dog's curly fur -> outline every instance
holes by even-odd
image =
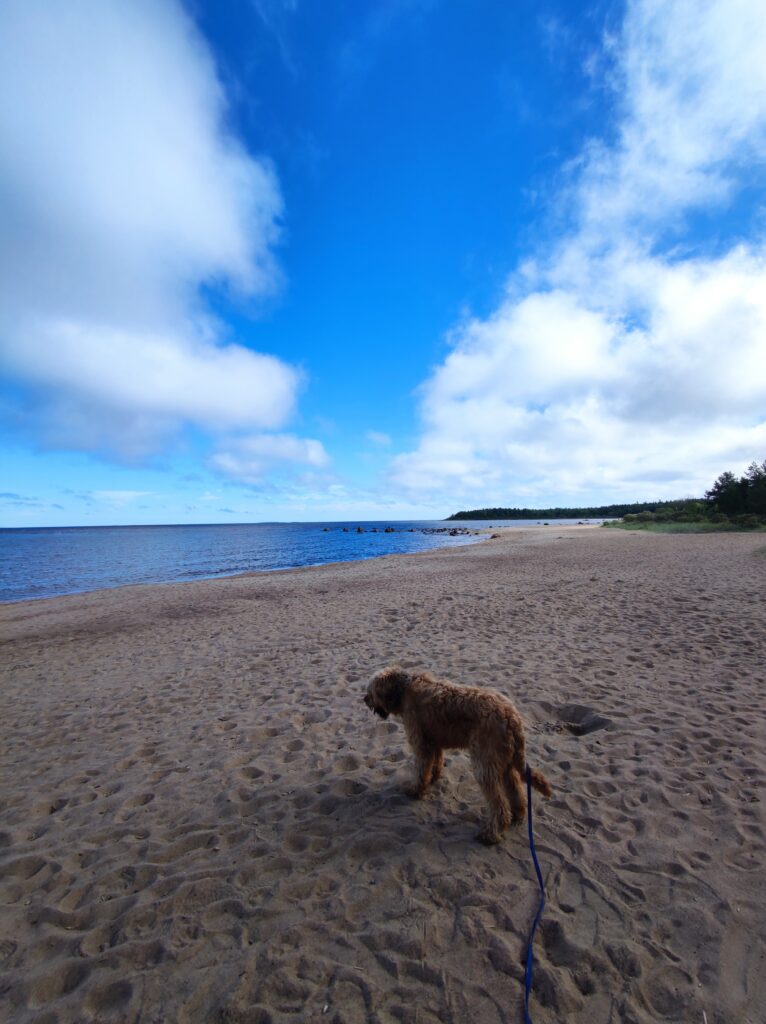
[[[404,789],[412,798],[421,798],[442,773],[445,749],[468,749],[475,774],[487,802],[490,816],[477,838],[488,844],[498,843],[510,823],[523,821],[528,810],[523,781],[525,772],[525,741],[521,717],[512,702],[500,693],[488,689],[460,686],[434,677],[428,672],[411,674],[399,666],[390,666],[377,673],[372,680],[364,697],[365,704],[383,719],[392,714],[401,718],[416,761],[416,779]],[[532,785],[547,798],[552,792],[549,782],[541,772],[532,770]]]

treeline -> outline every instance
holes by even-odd
[[[720,475],[705,496],[705,500],[709,508],[715,513],[729,517],[736,517],[744,515],[750,515],[766,519],[766,459],[760,464],[752,462],[743,476],[738,478],[732,473],[727,471]]]
[[[645,512],[624,515],[625,524],[652,522],[708,523],[723,528],[755,529],[766,526],[766,460],[762,463],[752,462],[743,476],[739,477],[728,471],[721,474],[701,500],[687,500],[671,503],[671,507],[656,510],[651,513]]]
[[[490,508],[458,512],[448,517],[448,520],[533,519],[592,518],[621,518],[628,514],[648,511],[652,512],[666,506],[673,506],[676,502],[659,502],[627,503],[591,507],[535,509],[527,508]]]
[[[617,504],[590,507],[537,509],[521,508],[497,508],[462,511],[449,516],[450,520],[601,518],[624,519],[626,523],[677,522],[685,523],[706,522],[724,527],[757,528],[766,525],[766,459],[762,463],[752,462],[741,478],[728,471],[721,474],[701,499],[691,498],[668,501]]]

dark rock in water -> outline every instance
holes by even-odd
[[[324,527],[323,530],[323,532],[331,532],[330,528],[328,527]]]
[[[451,536],[470,536],[472,531],[467,528],[452,528],[444,527],[440,528],[428,527],[422,527],[419,532],[426,534],[448,534]],[[411,527],[410,532],[415,532]]]
[[[589,707],[576,704],[566,704],[559,709],[559,717],[563,727],[576,736],[580,736],[609,727],[614,724],[612,720],[599,714]]]
[[[349,529],[347,527],[343,527],[345,528],[342,528],[343,532],[349,532]]]
[[[392,527],[387,527],[384,532],[387,533],[391,533],[395,532],[394,528]]]
[[[363,528],[360,526],[359,525],[356,529],[356,533],[360,534],[365,532]]]

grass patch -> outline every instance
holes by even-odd
[[[731,523],[692,522],[688,523],[679,522],[653,523],[628,523],[616,521],[602,524],[605,528],[658,533],[691,534],[727,532],[752,533],[761,533],[766,532],[766,526],[751,528],[741,527]],[[766,553],[766,547],[757,551]]]

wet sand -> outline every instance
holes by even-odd
[[[449,754],[444,778],[424,802],[412,802],[399,792],[410,758],[400,724],[373,717],[360,700],[372,672],[393,661],[508,693],[526,718],[529,762],[545,771],[555,790],[552,801],[535,800],[535,834],[549,898],[537,940],[532,1012],[535,1024],[675,1021],[760,1024],[766,1004],[766,868],[763,801],[766,772],[766,537],[759,535],[671,536],[555,526],[509,530],[482,545],[319,568],[178,585],[128,588],[0,607],[0,1017],[17,1022],[375,1022],[521,1022],[523,958],[538,895],[524,827],[511,830],[500,846],[487,849],[474,840],[484,809],[465,754]]]

